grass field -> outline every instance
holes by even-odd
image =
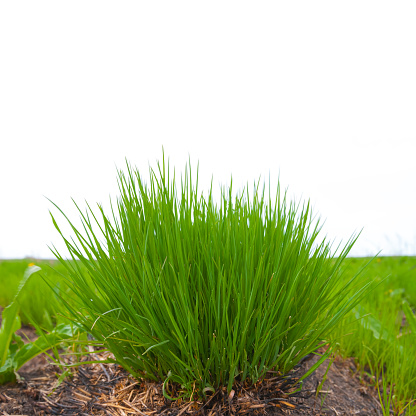
[[[361,302],[328,337],[338,343],[338,353],[345,357],[354,357],[361,371],[371,374],[375,387],[379,382],[382,391],[380,400],[385,402],[385,414],[389,414],[387,408],[390,404],[399,415],[416,396],[416,334],[412,333],[404,309],[406,302],[414,312],[416,307],[416,257],[378,257],[369,263],[359,278],[363,282],[371,280],[379,282],[377,288],[364,298]],[[59,315],[66,313],[59,299],[43,279],[47,278],[57,292],[64,294],[68,290],[62,275],[66,273],[64,267],[55,261],[22,259],[24,260],[0,260],[0,305],[4,307],[10,302],[17,288],[17,283],[28,264],[34,263],[42,268],[42,272],[31,281],[21,302],[22,318],[23,322],[34,320],[42,327],[50,329],[60,320]],[[341,278],[347,280],[372,259],[366,258],[346,258]],[[414,414],[409,405],[406,414]]]

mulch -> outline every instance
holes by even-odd
[[[329,363],[324,364],[305,380],[301,391],[294,393],[297,381],[320,357],[311,353],[297,368],[284,377],[277,372],[269,372],[264,381],[253,386],[235,384],[229,396],[225,390],[219,390],[204,402],[196,400],[190,401],[170,401],[163,396],[161,383],[138,381],[116,364],[96,364],[84,365],[74,368],[71,375],[58,384],[59,368],[48,361],[44,355],[37,357],[19,370],[21,380],[16,383],[0,386],[0,415],[109,415],[113,416],[140,415],[170,415],[174,416],[189,415],[219,416],[226,415],[382,415],[376,391],[358,372],[353,359],[344,360],[337,357],[327,372],[326,381],[320,385]],[[32,338],[31,328],[27,327],[22,330]]]

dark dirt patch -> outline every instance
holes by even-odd
[[[309,408],[309,410],[298,414],[317,415],[382,415],[381,408],[375,388],[371,387],[360,379],[354,360],[350,358],[345,360],[337,357],[332,364],[328,372],[327,379],[323,384],[317,397],[316,392],[326,372],[329,362],[328,360],[321,365],[303,384],[303,391],[306,396],[310,395],[304,402]],[[307,365],[309,367],[319,359],[319,356],[314,356]]]
[[[304,382],[302,391],[293,395],[286,394],[293,389],[292,382],[299,377],[318,360],[318,356],[312,355],[285,381],[273,374],[253,388],[236,387],[234,396],[230,401],[225,392],[219,391],[205,406],[201,402],[183,403],[179,400],[173,403],[164,398],[161,384],[138,382],[125,372],[122,368],[115,364],[105,365],[98,364],[82,366],[75,370],[72,378],[68,378],[54,390],[57,384],[57,367],[50,364],[41,356],[34,360],[19,372],[22,378],[17,384],[0,386],[0,415],[7,415],[167,415],[227,415],[231,414],[308,415],[380,415],[382,411],[374,388],[366,387],[360,380],[352,359],[344,360],[337,358],[329,369],[326,381],[316,398],[316,390],[325,373],[328,363],[324,363]]]

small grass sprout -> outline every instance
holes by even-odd
[[[77,322],[114,354],[116,361],[135,377],[163,381],[165,397],[202,397],[224,386],[230,393],[235,380],[254,383],[262,379],[268,370],[274,368],[285,374],[307,355],[328,343],[328,335],[369,290],[370,284],[359,286],[355,275],[340,286],[340,267],[355,241],[352,237],[336,257],[326,239],[319,240],[320,224],[313,219],[309,203],[299,204],[288,202],[279,185],[274,199],[257,182],[252,193],[246,188],[241,194],[234,196],[231,183],[228,189],[222,188],[219,204],[214,203],[212,185],[206,197],[198,192],[198,170],[195,179],[188,164],[178,189],[164,157],[155,170],[150,169],[148,184],[137,170],[127,163],[126,173],[117,171],[120,196],[108,216],[100,204],[94,211],[89,204],[85,213],[76,203],[82,225],[81,230],[55,205],[72,228],[74,238],[65,237],[53,214],[53,223],[65,242],[73,261],[68,263],[53,247],[53,252],[67,269],[68,285],[73,293],[73,300],[67,304],[68,311]],[[320,362],[324,361],[332,352],[329,347]],[[173,384],[176,396],[171,396]]]

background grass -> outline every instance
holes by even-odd
[[[416,398],[416,334],[410,331],[408,319],[404,311],[404,303],[408,303],[414,313],[416,306],[416,257],[380,257],[373,260],[364,271],[361,278],[365,281],[371,280],[379,283],[378,287],[366,296],[331,336],[338,344],[338,351],[345,357],[355,357],[360,371],[369,373],[375,386],[380,388],[386,397],[384,413],[389,414],[387,402],[387,393],[389,389],[391,402],[396,414],[403,412],[409,402]],[[362,267],[369,259],[348,259],[344,265],[344,274],[346,278],[356,272],[357,268]]]
[[[68,287],[62,274],[65,273],[65,267],[60,264],[57,260],[44,260],[23,259],[19,260],[0,260],[0,306],[5,307],[12,301],[24,272],[28,265],[33,263],[42,268],[27,284],[20,300],[21,306],[20,316],[23,323],[28,324],[32,319],[43,328],[48,330],[52,330],[60,319],[60,314],[64,314],[66,311],[58,295],[65,295],[68,291]]]

